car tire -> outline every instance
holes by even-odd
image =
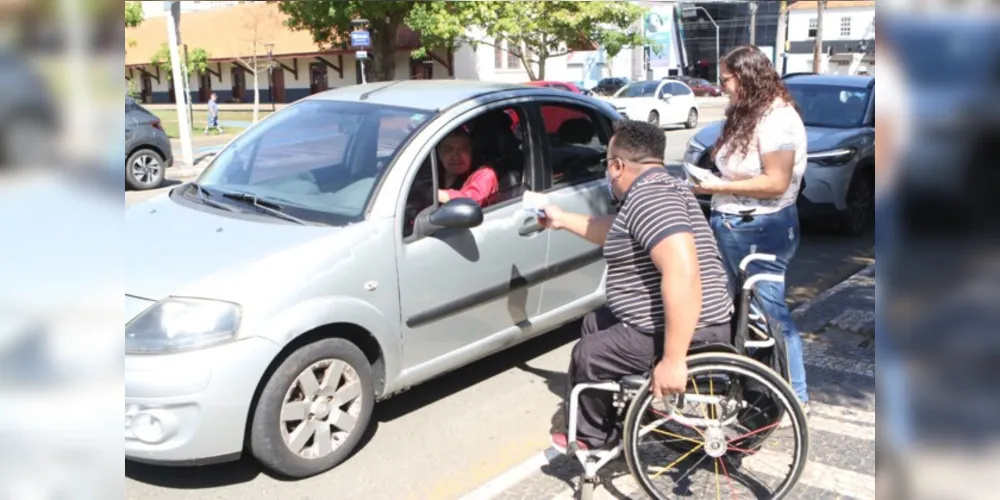
[[[370,362],[356,345],[344,339],[335,338],[322,340],[302,347],[285,359],[266,383],[252,416],[250,434],[250,452],[263,466],[277,474],[294,479],[306,478],[331,470],[349,457],[361,440],[370,422],[374,406],[374,387]],[[317,382],[312,393],[303,384],[303,377],[312,377]],[[332,441],[324,447],[317,439],[324,433]],[[332,374],[339,370],[341,374],[331,386]],[[349,424],[353,426],[345,432],[343,427]],[[316,370],[331,370],[318,374]],[[327,384],[321,381],[328,377]]]
[[[874,221],[875,174],[874,167],[866,166],[855,170],[848,192],[846,201],[847,209],[841,214],[839,228],[841,233],[846,236],[855,237],[865,234],[872,226]]]
[[[692,129],[698,126],[699,115],[696,109],[692,108],[689,112],[687,121],[685,123],[685,129]]]
[[[647,118],[647,123],[658,127],[660,124],[660,116],[658,112],[654,110],[650,112]]]
[[[129,157],[126,162],[125,177],[127,186],[134,190],[144,190],[155,189],[161,186],[165,179],[165,173],[166,169],[164,159],[160,154],[153,150],[144,148],[136,151]]]

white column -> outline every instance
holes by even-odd
[[[183,84],[185,75],[181,65],[181,59],[179,51],[179,38],[180,2],[176,1],[166,2],[168,19],[167,26],[169,47],[172,64],[172,76],[175,83],[174,87],[181,147],[181,157],[186,167],[192,167],[194,163],[193,150],[191,139],[191,128],[184,93],[187,86]]]

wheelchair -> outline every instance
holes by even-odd
[[[740,263],[740,287],[736,308],[732,344],[692,344],[688,358],[688,387],[684,394],[656,401],[650,389],[649,373],[627,376],[619,380],[576,385],[571,392],[566,454],[579,460],[584,470],[579,484],[578,499],[591,500],[600,481],[598,471],[623,454],[630,474],[649,497],[657,500],[708,493],[717,498],[780,499],[786,497],[799,480],[808,457],[808,432],[805,414],[790,384],[784,337],[778,324],[769,320],[754,304],[755,285],[763,281],[783,281],[783,276],[766,274],[748,276],[747,269],[753,261],[775,261],[774,255],[752,254]],[[577,426],[580,393],[587,390],[612,392],[617,424],[622,426],[622,443],[609,450],[581,450],[577,444]],[[780,425],[787,414],[790,426]]]

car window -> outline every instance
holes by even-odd
[[[844,87],[833,85],[787,84],[788,90],[800,108],[805,125],[817,127],[838,128],[852,128],[862,126],[865,117],[869,108],[870,91],[866,89]]]
[[[632,98],[653,97],[657,96],[657,92],[660,82],[635,82],[624,87],[616,94],[615,98]]]
[[[360,220],[377,181],[413,131],[430,117],[429,112],[367,103],[332,101],[305,101],[289,107],[246,131],[224,149],[197,181],[203,187],[228,192],[236,191],[256,195],[259,199],[273,201],[300,218],[334,224]]]
[[[486,213],[521,198],[525,190],[530,188],[530,147],[521,139],[530,136],[523,131],[524,124],[528,123],[526,112],[520,106],[489,110],[457,126],[463,127],[472,137],[473,170],[487,165],[497,175],[498,191],[486,199],[482,206]],[[434,189],[435,177],[439,188],[443,188],[439,169],[437,176],[432,170],[431,151],[423,160],[419,171],[408,191],[403,220],[403,237],[409,237],[412,233],[415,219],[423,211],[438,204]]]
[[[686,85],[682,83],[673,83],[672,86],[672,91],[674,95],[681,96],[691,95],[693,93],[690,88]]]
[[[543,104],[541,109],[549,146],[549,158],[551,166],[549,184],[555,188],[579,182],[584,182],[598,178],[604,174],[603,160],[606,156],[607,146],[610,138],[607,132],[607,119],[590,109],[584,107],[565,104]]]

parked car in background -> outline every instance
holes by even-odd
[[[861,235],[871,227],[874,219],[875,170],[874,89],[874,77],[802,74],[785,77],[785,83],[800,109],[808,134],[808,164],[798,204],[801,219],[834,218],[843,233],[852,236]],[[714,161],[707,152],[712,149],[720,135],[724,120],[707,126],[691,139],[686,150],[685,161],[719,173]],[[705,207],[710,206],[710,197],[702,196],[700,200]]]
[[[630,83],[630,79],[622,77],[614,77],[612,78],[607,78],[600,80],[596,86],[592,90],[593,93],[598,96],[611,96]]]
[[[697,97],[718,97],[723,95],[723,92],[721,88],[704,79],[688,77],[680,77],[677,79],[690,87]]]
[[[162,127],[159,118],[132,99],[125,98],[125,179],[127,187],[137,190],[155,189],[161,186],[165,179],[166,169],[172,166],[173,162],[172,146],[168,137]]]
[[[300,478],[330,470],[350,455],[362,441],[376,402],[571,322],[605,303],[603,249],[564,231],[548,231],[522,209],[525,191],[542,192],[563,209],[592,216],[614,213],[605,183],[605,161],[614,121],[621,118],[608,103],[570,92],[511,84],[409,80],[352,86],[313,95],[278,111],[234,138],[196,180],[125,211],[126,255],[157,255],[157,266],[140,259],[125,259],[125,457],[130,460],[177,466],[236,459],[245,452],[279,475]],[[468,199],[437,201],[437,144],[460,126],[470,131],[474,154],[496,171],[501,189],[481,206]],[[511,129],[511,115],[518,117],[520,136]]]
[[[532,81],[530,82],[525,82],[526,85],[551,88],[572,92],[578,94],[590,95],[590,91],[585,91],[574,82],[556,81]]]
[[[622,88],[608,100],[617,111],[629,119],[644,120],[653,125],[666,126],[682,124],[690,130],[698,126],[699,110],[693,91],[681,81],[666,79],[657,81],[633,82]]]

